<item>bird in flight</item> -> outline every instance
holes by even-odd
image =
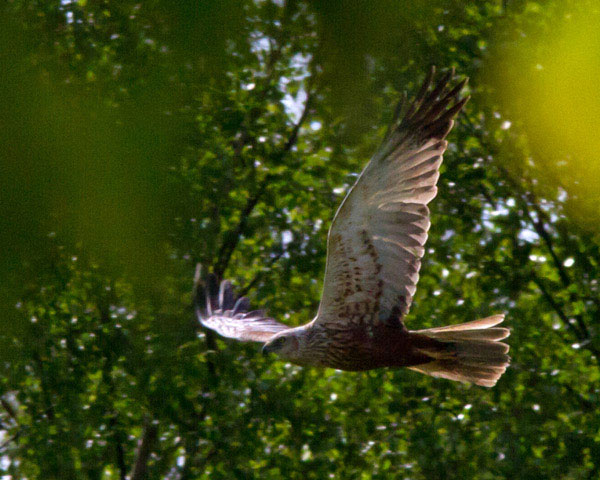
[[[292,328],[266,316],[264,311],[251,311],[247,297],[235,298],[231,283],[225,279],[219,286],[214,276],[209,276],[204,284],[197,284],[195,299],[196,314],[202,325],[226,337],[244,341],[264,342],[263,353],[274,353],[294,364],[358,371],[387,367],[407,367],[427,375],[492,387],[509,365],[508,345],[499,341],[509,336],[510,330],[496,326],[504,320],[503,314],[459,324],[421,330],[408,330],[404,323],[414,295],[430,222],[428,203],[436,196],[440,165],[447,146],[446,137],[453,125],[454,119],[469,99],[460,95],[467,79],[455,83],[452,69],[434,83],[435,71],[433,67],[414,100],[405,107],[402,100],[396,109],[393,121],[381,145],[339,207],[328,233],[326,270],[321,301],[315,319],[303,326]]]

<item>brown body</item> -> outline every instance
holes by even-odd
[[[274,352],[292,363],[305,366],[327,367],[348,371],[362,371],[387,367],[406,367],[429,375],[491,387],[505,371],[509,361],[507,345],[498,341],[509,335],[508,329],[495,327],[505,316],[497,315],[466,323],[416,331],[408,331],[400,319],[389,319],[383,323],[376,323],[370,314],[348,316],[346,323],[325,322],[321,323],[314,321],[304,326],[285,330],[276,334],[263,348],[264,353]]]
[[[421,365],[433,361],[432,357],[424,351],[445,351],[448,345],[423,335],[408,331],[400,322],[397,326],[381,325],[369,327],[358,326],[350,330],[333,330],[327,329],[319,334],[308,331],[308,343],[315,354],[302,364],[322,366],[349,371],[362,371],[385,367],[405,367]],[[329,341],[324,343],[319,342],[322,334],[328,337]],[[311,337],[320,338],[315,342],[311,342]],[[320,348],[316,346],[317,342],[326,348]],[[349,350],[353,355],[348,355]]]

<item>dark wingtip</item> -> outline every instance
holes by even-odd
[[[225,280],[221,282],[219,293],[218,303],[220,310],[230,310],[234,307],[235,301],[232,284],[229,280]]]
[[[247,315],[250,308],[250,301],[245,297],[236,298],[233,285],[230,280],[224,280],[219,284],[216,275],[211,273],[203,277],[201,273],[202,269],[198,266],[194,275],[193,305],[198,319],[210,317],[218,311],[222,313],[228,312],[227,315]],[[249,312],[253,315],[260,313],[264,316],[264,312],[256,312]]]
[[[236,315],[242,313],[244,313],[248,311],[250,307],[250,301],[245,297],[240,297],[236,302],[233,309],[232,314],[232,315]]]
[[[197,279],[194,284],[193,301],[194,308],[197,316],[204,316],[207,309],[207,306],[205,290],[205,283],[201,279]]]
[[[216,294],[216,292],[218,289],[218,283],[216,275],[213,273],[208,273],[206,281],[207,287],[210,291],[212,294]]]
[[[216,276],[210,272],[204,279],[202,275],[202,268],[199,263],[195,268],[193,295],[193,306],[198,318],[212,316],[212,312],[218,308],[219,298],[219,288]]]
[[[207,276],[206,283],[205,293],[206,303],[206,309],[208,316],[212,315],[212,312],[218,309],[218,303],[219,287],[216,275],[211,273]]]
[[[447,91],[451,82],[455,75],[455,71],[452,67],[441,77],[436,86],[425,98],[410,120],[421,132],[422,139],[434,137],[433,138],[444,139],[451,129],[453,124],[453,119],[469,100],[469,96],[461,98],[461,94],[462,90],[467,83],[468,78],[463,78],[452,88]]]

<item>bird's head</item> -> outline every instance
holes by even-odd
[[[265,343],[262,349],[263,354],[266,355],[269,353],[275,353],[284,359],[292,361],[296,360],[300,357],[301,339],[298,334],[298,333],[293,330],[287,330],[274,335],[269,341]]]

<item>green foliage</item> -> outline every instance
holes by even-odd
[[[599,12],[595,1],[372,2],[233,0],[215,2],[49,1],[12,0],[0,6],[0,193],[1,291],[0,470],[13,478],[95,478],[268,479],[597,478],[600,471],[600,295],[600,232],[598,225],[597,91],[587,79],[598,69],[595,43]],[[513,364],[493,390],[432,379],[407,370],[352,373],[299,368],[261,357],[257,346],[230,342],[200,331],[192,312],[190,293],[196,264],[232,280],[257,306],[293,326],[310,320],[318,305],[326,253],[326,235],[333,213],[382,138],[400,91],[413,92],[431,63],[469,76],[472,99],[452,133],[432,211],[432,230],[408,327],[415,328],[465,321],[504,310],[510,328]]]

